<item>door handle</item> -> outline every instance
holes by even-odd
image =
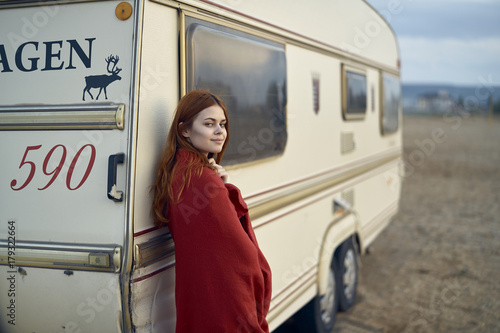
[[[124,153],[117,153],[119,154],[110,155],[108,161],[108,174],[107,191],[107,195],[109,199],[114,201],[119,202],[123,201],[124,194],[123,191],[118,191],[116,181],[117,183],[117,165],[124,163],[124,159],[125,155]]]

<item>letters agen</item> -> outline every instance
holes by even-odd
[[[37,71],[42,66],[41,71],[76,69],[75,60],[77,56],[86,68],[91,68],[92,44],[96,38],[86,38],[83,48],[76,39],[40,42],[36,41],[29,41],[22,44],[18,47],[14,54],[8,55],[3,44],[0,44],[0,73],[7,72],[13,72],[16,68],[23,72],[28,72]]]

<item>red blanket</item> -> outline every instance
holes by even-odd
[[[180,201],[169,206],[170,228],[175,244],[176,254],[176,300],[177,320],[176,333],[269,332],[266,316],[269,308],[271,296],[271,273],[268,263],[259,248],[248,214],[248,210],[237,187],[223,182],[216,172],[205,167],[200,177],[193,175],[190,186],[184,189]],[[182,169],[194,155],[184,150],[179,150],[176,159]],[[179,171],[173,181],[174,196],[178,191],[183,181]]]

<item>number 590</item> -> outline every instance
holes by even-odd
[[[69,190],[75,190],[81,187],[86,181],[90,174],[94,164],[96,155],[96,148],[90,144],[82,146],[73,159],[70,164],[66,178],[66,185]],[[53,176],[46,185],[38,190],[44,190],[51,186],[60,173],[66,159],[67,153],[67,148],[63,145],[60,144],[53,147],[47,154],[43,162],[42,169],[43,173],[48,176]],[[18,191],[24,189],[32,180],[36,171],[36,167],[35,163],[26,159],[29,152],[40,149],[43,145],[38,145],[36,146],[28,146],[25,151],[24,155],[19,166],[20,170],[24,165],[28,165],[30,169],[29,175],[22,185],[16,188],[18,181],[15,179],[12,180],[10,185],[13,191]],[[87,147],[90,149],[90,158],[84,175],[76,187],[71,187],[71,180],[75,166],[82,153]],[[52,156],[56,149],[62,150],[62,154],[57,166],[51,171],[47,170],[48,165],[51,160]]]

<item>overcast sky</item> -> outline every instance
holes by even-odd
[[[397,36],[401,54],[402,70],[402,83],[442,83],[460,85],[477,85],[486,82],[500,86],[500,0],[366,0],[382,14],[393,28]]]

